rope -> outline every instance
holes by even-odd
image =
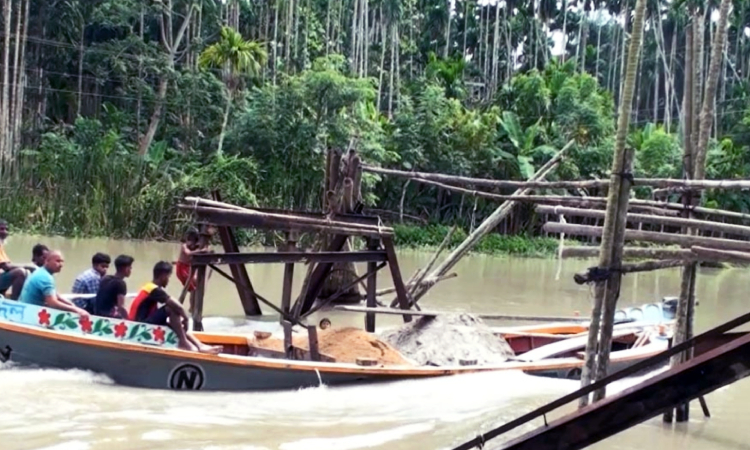
[[[562,268],[562,254],[564,246],[565,233],[560,233],[560,242],[558,248],[558,265],[556,274],[555,281],[559,281],[560,279]],[[560,214],[559,213],[560,223],[565,224],[567,223],[565,219],[564,215]],[[559,206],[555,206],[555,214],[556,212]]]

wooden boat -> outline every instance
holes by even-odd
[[[574,377],[584,363],[580,352],[585,345],[586,324],[554,324],[509,328],[499,332],[517,353],[516,358],[500,364],[490,365],[458,365],[450,367],[412,366],[362,366],[354,363],[336,362],[323,355],[323,361],[297,360],[286,359],[286,353],[257,348],[246,335],[214,333],[195,333],[203,343],[224,345],[224,352],[215,356],[176,349],[177,336],[168,328],[102,317],[84,318],[72,313],[0,299],[0,360],[26,365],[64,369],[80,369],[105,374],[118,384],[135,387],[180,390],[245,391],[279,389],[296,389],[324,384],[333,386],[352,383],[377,382],[503,370],[521,370],[528,373],[552,376]],[[632,364],[667,348],[663,331],[664,320],[656,322],[643,321],[618,325],[616,347],[611,357],[613,364]],[[310,358],[303,350],[296,357]]]

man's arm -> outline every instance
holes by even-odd
[[[88,312],[82,309],[77,307],[63,299],[53,292],[51,295],[45,295],[45,304],[50,307],[71,312],[76,313],[82,316],[89,316]]]

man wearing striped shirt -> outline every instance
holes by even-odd
[[[92,258],[92,267],[78,275],[73,284],[72,293],[77,294],[97,294],[102,277],[105,275],[111,262],[110,256],[102,253],[96,253]],[[73,303],[77,306],[93,314],[93,302],[94,296],[86,298],[77,298],[73,299]]]

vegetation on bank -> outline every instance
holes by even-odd
[[[205,195],[217,188],[230,203],[284,208],[320,209],[326,150],[356,148],[367,164],[485,178],[524,180],[572,138],[576,143],[549,179],[603,179],[611,166],[614,126],[630,14],[621,4],[587,4],[591,14],[582,14],[576,2],[548,2],[543,5],[520,4],[506,9],[507,2],[404,0],[388,3],[330,1],[264,2],[175,0],[171,2],[80,0],[35,4],[29,0],[9,0],[0,23],[14,31],[0,35],[2,60],[18,61],[0,71],[0,215],[20,229],[49,234],[175,240],[187,224],[176,204],[184,195]],[[636,151],[637,176],[680,177],[682,165],[680,123],[685,33],[688,10],[662,0],[649,5],[629,143]],[[365,174],[363,192],[368,207],[393,213],[383,217],[416,216],[434,227],[399,227],[400,246],[438,246],[443,236],[438,230],[456,224],[466,231],[489,215],[498,205],[414,182]],[[745,27],[748,8],[735,8],[730,21],[727,73],[720,80],[715,132],[708,155],[708,178],[750,178],[750,88]],[[548,254],[554,241],[538,238],[540,222],[528,205],[521,205],[478,250],[486,253]],[[710,206],[748,212],[750,195],[743,192],[709,192],[705,199]],[[561,54],[554,55],[547,31],[560,33],[566,43]],[[244,234],[244,242],[271,242],[273,237]],[[713,31],[706,23],[703,44],[707,54]],[[639,197],[650,196],[648,189],[637,189]]]
[[[471,250],[476,253],[495,255],[502,255],[532,257],[545,257],[554,256],[559,245],[559,241],[553,238],[516,235],[489,234],[485,236]],[[394,242],[399,248],[432,249],[440,246],[451,227],[443,225],[414,226],[400,225],[394,226],[395,237]],[[452,249],[459,245],[467,236],[467,232],[459,227],[453,234],[447,248]]]

